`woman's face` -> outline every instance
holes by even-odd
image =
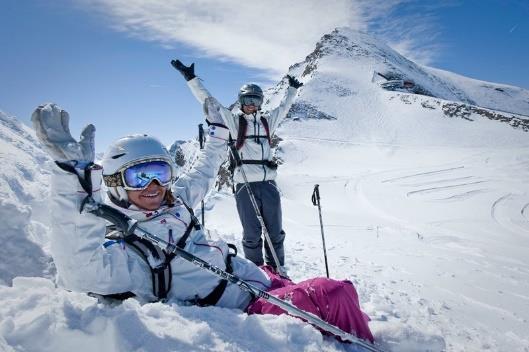
[[[128,197],[130,202],[135,205],[142,209],[151,211],[159,209],[164,199],[166,192],[166,187],[159,184],[157,180],[153,180],[145,189],[141,190],[127,190]]]

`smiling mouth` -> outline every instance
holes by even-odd
[[[154,192],[156,193],[144,194],[143,193],[142,197],[150,198],[154,198],[160,195],[160,192]]]

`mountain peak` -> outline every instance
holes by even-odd
[[[481,81],[417,64],[390,47],[381,40],[365,32],[354,30],[348,27],[339,27],[325,35],[316,43],[315,48],[304,60],[290,67],[290,73],[298,76],[307,81],[312,79],[324,72],[336,71],[336,76],[343,76],[339,71],[356,72],[356,77],[352,77],[358,86],[375,83],[385,89],[428,96],[501,111],[529,116],[529,91],[521,88],[495,83]]]
[[[297,99],[289,113],[290,120],[284,126],[290,126],[291,122],[303,120],[304,129],[294,128],[289,134],[313,138],[323,138],[367,142],[430,145],[452,144],[466,146],[476,146],[485,143],[492,145],[507,145],[514,140],[525,141],[529,128],[529,91],[520,88],[475,80],[415,63],[393,49],[379,39],[368,34],[345,27],[340,27],[325,35],[317,43],[314,49],[303,61],[291,66],[287,74],[300,78],[304,84],[299,90]],[[271,108],[279,103],[288,85],[285,79],[269,91],[265,108]],[[315,120],[331,121],[323,124]]]

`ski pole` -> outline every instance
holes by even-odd
[[[199,124],[198,127],[199,132],[198,136],[200,148],[202,150],[204,146],[204,140],[205,138],[204,133],[203,124]],[[205,225],[205,214],[204,205],[204,201],[202,198],[201,205],[201,223],[204,227]]]
[[[312,196],[312,201],[313,205],[318,207],[319,215],[319,219],[320,223],[321,231],[323,246],[324,257],[326,272],[327,278],[329,278],[329,273],[327,257],[325,241],[324,235],[324,231],[322,219],[321,208],[320,201],[319,186],[318,184],[315,184]]]
[[[239,154],[232,140],[228,145],[228,146],[233,158],[241,173],[250,199],[256,215],[261,226],[261,230],[269,247],[271,253],[278,272],[281,276],[286,276],[283,272],[278,258],[274,248],[266,226],[263,218],[258,206],[254,195],[251,189],[245,172],[243,168],[243,164]]]
[[[304,319],[313,325],[319,328],[365,349],[372,352],[383,352],[372,344],[353,335],[333,325],[326,322],[313,314],[306,312],[289,303],[270,294],[262,290],[233,274],[229,273],[178,247],[154,235],[138,226],[138,221],[131,218],[114,208],[104,204],[96,203],[91,197],[86,208],[90,213],[110,221],[123,231],[126,236],[133,234],[150,242],[169,253],[173,253],[185,260],[197,266],[214,274],[220,278],[238,286],[242,290],[248,292],[256,297],[260,297],[273,304],[281,308],[293,316]]]

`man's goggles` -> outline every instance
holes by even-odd
[[[259,96],[253,95],[247,95],[249,96],[244,96],[240,97],[240,102],[242,106],[250,106],[252,105],[257,107],[261,106],[262,102],[263,102],[263,98]]]
[[[152,160],[143,162],[129,166],[112,175],[104,176],[105,184],[110,187],[122,186],[126,190],[141,190],[146,188],[153,180],[157,180],[162,186],[166,186],[171,183],[173,175],[172,174],[172,167],[168,162],[161,160]]]

